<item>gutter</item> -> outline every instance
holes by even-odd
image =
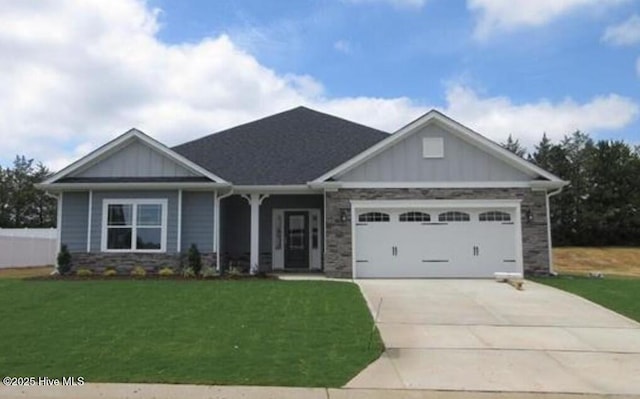
[[[182,189],[201,190],[209,190],[217,188],[223,188],[232,186],[228,183],[204,183],[182,182],[110,182],[108,183],[56,183],[46,184],[42,183],[33,185],[38,189],[50,191],[75,191],[98,190],[128,190],[132,189],[143,190]]]
[[[545,197],[547,213],[547,224],[548,246],[549,269],[549,273],[554,276],[557,276],[558,274],[554,269],[553,263],[552,244],[551,226],[550,213],[550,208],[549,201],[550,197],[557,195],[563,191],[563,185],[555,191],[549,192],[546,193]]]

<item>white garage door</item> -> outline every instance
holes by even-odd
[[[369,208],[354,210],[355,260],[355,277],[360,278],[435,278],[463,277],[472,278],[493,277],[496,272],[521,273],[522,269],[518,243],[520,225],[516,215],[516,208],[502,207],[465,208],[458,207],[454,208],[441,207],[435,208]]]

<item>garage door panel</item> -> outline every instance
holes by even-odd
[[[519,272],[521,268],[516,255],[516,227],[514,209],[448,209],[443,207],[419,209],[380,209],[372,211],[387,214],[389,218],[383,222],[362,223],[358,221],[355,226],[356,242],[356,277],[397,278],[479,278],[493,277],[495,272]],[[358,216],[364,212],[357,212]]]

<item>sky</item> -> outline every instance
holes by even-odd
[[[0,165],[8,166],[17,155],[26,155],[56,171],[134,126],[170,146],[301,105],[391,132],[435,108],[495,141],[504,142],[510,133],[531,150],[545,132],[554,142],[578,129],[597,139],[621,140],[640,145],[640,0],[168,0],[7,0],[0,3]]]

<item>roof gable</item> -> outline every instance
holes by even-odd
[[[43,182],[44,185],[62,182],[106,181],[113,179],[132,181],[136,179],[154,180],[163,179],[176,181],[183,180],[187,181],[204,180],[219,183],[226,182],[219,177],[173,151],[162,144],[136,129],[132,129],[70,165]]]
[[[305,184],[319,175],[342,163],[387,137],[388,133],[303,107],[293,109],[198,139],[172,148],[177,152],[231,182],[240,185],[282,185]]]
[[[531,173],[526,173],[508,164],[482,149],[467,142],[461,138],[451,133],[436,123],[430,123],[420,128],[416,133],[394,143],[385,150],[373,156],[357,166],[334,178],[342,182],[501,182],[529,181],[538,175]],[[428,149],[433,140],[437,143],[442,143],[442,154],[434,155],[425,157],[423,152],[426,140]]]
[[[393,134],[328,172],[315,179],[312,183],[319,183],[333,179],[338,179],[371,159],[393,147],[398,143],[422,131],[425,126],[435,123],[449,134],[453,135],[467,143],[488,154],[493,158],[526,175],[531,176],[531,179],[545,179],[550,181],[564,184],[564,182],[556,176],[514,154],[492,141],[468,128],[456,121],[435,110],[431,110],[421,117],[410,123]]]

